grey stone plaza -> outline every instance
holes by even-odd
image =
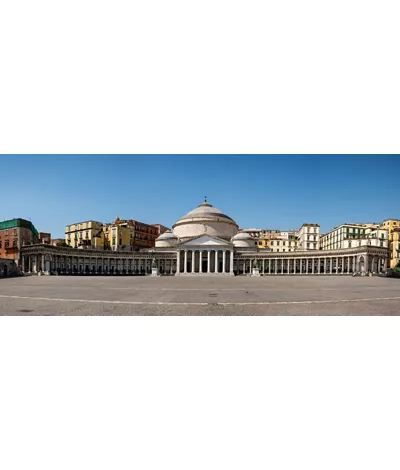
[[[224,277],[211,275],[199,278],[179,276],[162,277],[140,276],[133,277],[65,276],[28,276],[0,280],[0,315],[249,315],[399,315],[400,280],[385,277],[311,276],[278,276],[254,277],[246,276]]]

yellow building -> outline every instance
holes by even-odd
[[[131,249],[134,247],[135,233],[135,226],[132,221],[126,220],[120,220],[117,216],[117,219],[111,224],[105,224],[103,228],[103,232],[105,236],[106,241],[111,250],[115,251],[125,249]]]
[[[102,228],[103,224],[97,221],[86,221],[83,222],[67,225],[65,231],[65,242],[70,246],[74,248],[84,247],[99,248],[104,248],[104,237]]]
[[[297,247],[297,232],[293,231],[282,232],[277,230],[270,231],[264,230],[256,242],[259,249],[269,249],[275,252],[288,252],[295,251]]]
[[[382,222],[380,226],[382,228],[388,230],[388,268],[392,268],[396,266],[400,260],[400,219],[389,219]]]

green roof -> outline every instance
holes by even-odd
[[[24,219],[16,218],[18,219],[13,219],[1,222],[0,223],[0,230],[9,229],[11,229],[16,227],[20,227],[29,229],[33,232],[37,239],[39,236],[38,232],[34,226],[31,222]]]

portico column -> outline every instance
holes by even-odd
[[[287,259],[287,273],[289,276],[290,272],[290,259]]]
[[[28,256],[28,268],[30,274],[31,271],[31,256]]]
[[[262,260],[262,264],[263,276],[265,273],[265,259]]]
[[[316,273],[314,272],[315,270],[315,258],[312,258],[312,274]]]
[[[275,265],[275,274],[277,274],[278,264],[277,259],[274,259]]]
[[[202,250],[200,250],[199,253],[199,273],[203,273],[202,266]]]
[[[249,274],[252,274],[252,261],[250,258],[249,263]]]
[[[191,273],[194,273],[195,271],[195,252],[196,251],[192,250],[192,260]]]
[[[185,249],[184,254],[184,272],[186,275],[187,271],[187,252]]]
[[[271,267],[272,261],[270,258],[268,261],[268,274],[271,274]]]
[[[281,259],[281,274],[284,274],[284,259]]]
[[[302,258],[300,258],[299,263],[300,267],[299,265],[299,271],[301,275],[302,273]]]
[[[305,274],[308,275],[309,273],[308,266],[309,262],[309,258],[306,258],[305,261]]]
[[[211,252],[209,249],[207,252],[208,259],[207,257],[207,273],[211,273],[210,268],[210,262]]]
[[[215,250],[215,273],[218,273],[218,250]]]
[[[349,257],[347,257],[347,263],[348,261],[347,268],[347,274],[351,273],[350,272],[350,262],[351,258]]]
[[[223,250],[223,263],[222,272],[225,273],[226,271],[226,250]]]
[[[336,274],[338,274],[339,262],[339,257],[337,257],[336,260]],[[343,271],[343,266],[342,268],[342,273]]]
[[[233,270],[234,266],[233,266],[234,264],[234,259],[233,257],[234,253],[232,249],[230,252],[230,274],[233,275],[234,273],[234,268]]]
[[[180,275],[180,250],[178,250],[177,253],[177,267],[176,274]],[[139,262],[137,262],[137,267],[139,270]]]
[[[333,257],[330,257],[330,274],[334,273],[333,272]]]

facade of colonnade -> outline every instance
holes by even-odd
[[[109,275],[117,274],[132,275],[144,275],[152,273],[152,261],[155,260],[158,273],[162,275],[208,275],[212,274],[229,275],[251,275],[256,262],[261,275],[349,275],[355,273],[371,273],[376,274],[386,272],[387,250],[376,247],[360,247],[335,251],[301,252],[280,254],[246,249],[238,251],[234,248],[198,247],[182,248],[171,250],[156,250],[130,253],[108,252],[57,247],[46,245],[32,245],[22,248],[22,270],[26,273],[64,274]]]
[[[236,274],[251,274],[256,261],[261,276],[262,275],[348,275],[356,273],[365,274],[369,272],[373,274],[380,274],[386,272],[387,251],[385,249],[366,247],[358,247],[353,249],[346,249],[338,251],[321,251],[309,253],[308,252],[282,253],[278,257],[276,253],[263,255],[264,254],[235,253],[234,270]]]

